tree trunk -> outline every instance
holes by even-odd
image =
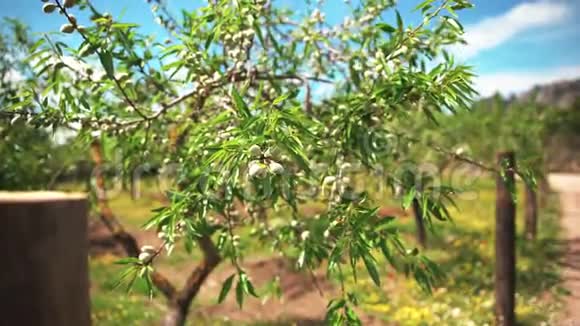
[[[177,303],[173,303],[168,306],[168,310],[163,321],[163,326],[184,326],[187,316],[187,312],[188,308],[183,308]]]
[[[422,209],[418,200],[418,199],[414,198],[412,202],[413,211],[415,219],[417,231],[417,239],[420,245],[424,248],[426,247],[426,234],[424,222],[423,218]]]
[[[132,176],[130,179],[130,187],[131,199],[134,201],[138,199],[139,199],[139,188],[138,184],[139,180],[135,180],[134,175],[133,173]]]
[[[197,295],[208,277],[221,261],[218,249],[217,249],[209,236],[203,236],[198,241],[200,248],[204,254],[204,258],[200,264],[194,269],[187,279],[186,283],[181,291],[172,296],[168,304],[169,309],[163,321],[163,326],[181,326],[185,325],[190,306],[193,300]]]
[[[532,240],[536,239],[537,233],[537,218],[538,210],[537,195],[536,190],[529,186],[525,184],[525,235],[527,239]]]

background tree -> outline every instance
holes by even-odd
[[[68,165],[67,155],[68,149],[56,143],[54,135],[55,129],[50,126],[35,125],[26,115],[14,115],[9,113],[14,106],[31,108],[29,104],[19,103],[18,93],[32,76],[31,66],[22,60],[28,55],[27,51],[33,46],[33,42],[29,35],[28,29],[21,23],[15,20],[5,18],[0,29],[0,105],[3,109],[0,113],[0,155],[0,189],[9,190],[20,190],[50,188],[63,168]]]
[[[558,113],[533,103],[523,102],[517,102],[509,103],[498,94],[491,98],[480,100],[474,104],[470,110],[451,115],[447,113],[439,114],[432,119],[426,119],[420,116],[416,117],[414,124],[425,131],[417,140],[418,144],[428,145],[425,147],[417,146],[415,151],[428,151],[428,155],[438,163],[441,168],[450,166],[451,162],[467,163],[480,169],[485,172],[493,172],[493,163],[496,153],[506,149],[515,150],[518,162],[517,173],[524,182],[526,207],[524,216],[526,237],[533,239],[537,232],[537,211],[536,178],[543,179],[546,172],[546,144],[551,129],[550,125]]]

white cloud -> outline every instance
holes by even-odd
[[[528,72],[506,72],[480,75],[475,81],[475,89],[479,92],[481,97],[488,97],[498,92],[506,96],[523,92],[529,90],[534,86],[564,80],[575,79],[580,78],[580,65],[569,66],[561,67],[549,70],[534,71]]]
[[[572,16],[572,9],[570,5],[563,2],[550,1],[552,2],[543,1],[539,2],[528,2],[520,4],[512,8],[507,12],[497,16],[486,18],[475,24],[466,26],[464,38],[469,44],[454,49],[456,54],[461,58],[466,59],[474,56],[484,50],[494,48],[508,41],[519,34],[530,29],[560,24]]]

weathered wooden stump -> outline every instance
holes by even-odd
[[[73,326],[81,326],[90,325],[90,311],[88,265],[87,218],[88,205],[85,195],[54,192],[0,192],[0,247],[2,251],[0,261],[0,325]]]

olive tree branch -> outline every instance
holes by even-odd
[[[84,32],[79,29],[76,20],[71,18],[66,9],[60,2],[60,0],[55,0],[58,7],[61,11],[66,17],[69,23],[73,25],[75,29],[87,43],[96,48],[97,53],[101,56],[103,55],[102,50],[87,37]],[[147,119],[147,115],[142,112],[136,105],[133,100],[129,97],[125,89],[121,84],[119,80],[112,74],[108,77],[113,80],[118,89],[121,93],[124,99],[142,118]]]

